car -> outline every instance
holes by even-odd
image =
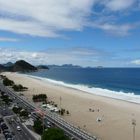
[[[0,118],[0,123],[5,121],[3,119],[3,118]]]
[[[47,125],[47,128],[51,128],[51,126],[49,125]]]
[[[6,135],[10,133],[8,130],[3,130],[3,134]]]
[[[6,135],[5,136],[6,140],[8,139],[12,139],[12,135],[10,133]]]
[[[9,128],[7,126],[4,122],[1,126],[1,128],[3,131]]]
[[[20,126],[17,126],[17,130],[20,131],[21,131],[21,130]]]
[[[10,135],[6,137],[6,140],[14,140],[12,136]]]
[[[12,117],[11,122],[14,122],[14,119]]]
[[[19,119],[16,120],[18,124],[19,122],[20,124],[20,120]]]
[[[6,126],[2,126],[1,128],[4,132],[4,130],[8,130],[8,127]]]
[[[11,131],[11,133],[14,137],[15,133],[15,132]]]
[[[0,122],[0,126],[3,126],[1,125],[5,124],[4,120],[3,122]]]
[[[2,122],[0,125],[2,126],[0,127],[7,126],[5,123],[6,122]]]
[[[5,140],[15,140],[12,138],[8,138]]]
[[[49,126],[51,124],[48,120],[47,123]]]
[[[9,127],[5,126],[1,128],[3,130],[1,131],[8,130],[8,128]]]

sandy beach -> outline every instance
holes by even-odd
[[[30,89],[27,91],[23,92],[26,97],[30,100],[32,99],[32,95],[34,94],[38,94],[43,93],[47,94],[49,100],[53,101],[59,105],[60,103],[60,95],[62,99],[61,104],[61,106],[67,110],[69,110],[70,114],[69,116],[65,115],[64,119],[73,124],[102,139],[103,140],[133,140],[133,134],[132,119],[134,118],[136,121],[136,140],[140,140],[140,132],[139,134],[140,126],[140,104],[136,104],[119,100],[93,95],[74,89],[65,87],[45,81],[45,82],[41,80],[29,77],[29,76],[21,74],[7,72],[2,74],[5,75],[10,79],[12,80],[17,84],[21,84],[24,86],[28,87]],[[97,118],[101,118],[101,122],[97,122]],[[90,108],[93,111],[89,111]]]

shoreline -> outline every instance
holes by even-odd
[[[140,139],[139,129],[140,131],[140,105],[135,103],[127,102],[106,97],[90,94],[86,93],[86,92],[68,88],[58,85],[53,84],[49,82],[45,82],[41,80],[32,78],[24,75],[25,74],[13,73],[4,73],[8,78],[14,81],[18,84],[23,84],[23,86],[25,86],[29,87],[29,90],[24,92],[24,96],[31,100],[33,94],[44,93],[46,93],[49,99],[53,101],[59,105],[59,101],[60,95],[62,98],[62,107],[70,111],[70,116],[64,116],[63,118],[67,121],[71,123],[76,126],[78,126],[88,132],[104,140],[131,140],[132,138],[132,126],[131,121],[133,118],[137,120],[136,139]],[[97,122],[97,118],[101,118],[102,120],[101,122]],[[90,107],[94,112],[89,112]],[[99,108],[99,113],[98,111]]]
[[[64,81],[59,81],[51,79],[45,77],[45,78],[37,76],[30,75],[26,74],[23,74],[23,75],[28,77],[31,78],[38,80],[40,80],[47,83],[48,82],[55,85],[59,86],[63,86],[65,88],[69,88],[75,90],[82,91],[80,92],[86,93],[92,95],[100,96],[106,98],[110,98],[116,100],[120,100],[126,102],[137,104],[140,104],[140,95],[136,95],[133,93],[127,92],[115,91],[107,89],[95,87],[90,88],[88,86],[82,85],[77,84],[77,85],[72,84],[63,82]],[[103,92],[103,91],[108,92],[112,92],[110,96],[108,95],[104,95],[108,93],[102,94],[98,94],[99,92]],[[89,89],[95,89],[100,90],[102,91],[98,91],[97,90],[97,94],[95,93],[96,91],[92,92],[93,91],[86,91]],[[85,88],[89,88],[88,89],[80,89],[81,87]],[[125,97],[123,98],[119,97],[121,96]]]

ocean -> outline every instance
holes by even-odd
[[[55,84],[56,84],[68,87],[73,88],[87,92],[91,94],[95,94],[97,95],[104,96],[112,98],[119,99],[131,102],[140,103],[140,68],[89,68],[69,67],[52,67],[48,70],[42,70],[35,72],[30,73],[28,74],[34,78],[37,78],[45,81],[46,80]]]

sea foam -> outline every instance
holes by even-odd
[[[126,101],[140,104],[140,95],[136,95],[133,93],[128,93],[121,91],[117,92],[119,91],[115,91],[107,89],[106,89],[95,87],[89,87],[85,85],[73,84],[69,84],[62,81],[58,81],[46,78],[36,76],[26,75],[26,76],[36,79],[46,82],[49,82],[55,85],[62,86],[69,88],[70,88],[86,92],[90,94],[101,96],[107,97],[115,99],[123,100]]]

